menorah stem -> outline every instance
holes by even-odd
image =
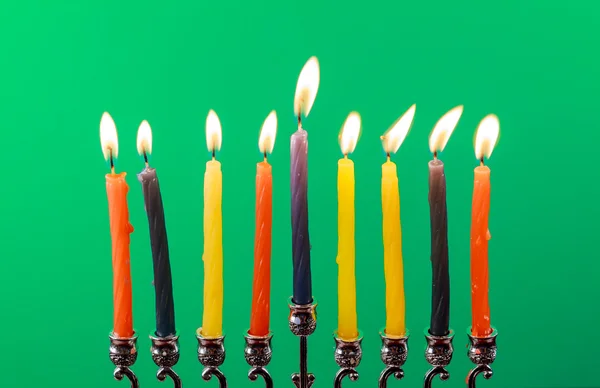
[[[151,349],[152,358],[155,364],[159,367],[156,376],[159,381],[165,381],[167,377],[170,377],[173,382],[174,388],[181,388],[182,384],[181,379],[172,367],[177,364],[180,356],[178,338],[179,338],[177,334],[171,336],[163,337],[150,336],[152,344]]]
[[[308,353],[307,337],[313,333],[316,328],[316,302],[305,305],[296,305],[290,297],[289,304],[290,311],[289,320],[289,326],[292,333],[300,338],[300,373],[296,373],[292,374],[292,381],[297,388],[310,388],[315,380],[314,374],[308,373],[308,367],[307,363]]]
[[[273,382],[269,373],[265,368],[271,360],[272,356],[271,342],[272,338],[272,334],[270,333],[266,336],[254,336],[248,333],[245,336],[246,345],[245,350],[245,358],[248,364],[252,367],[248,373],[248,378],[253,381],[257,380],[259,375],[264,378],[266,388],[273,388]]]
[[[334,388],[341,388],[343,379],[347,376],[352,381],[358,380],[359,376],[358,372],[356,370],[360,363],[362,358],[362,349],[361,345],[362,339],[362,333],[359,331],[357,338],[353,340],[346,340],[342,339],[334,332],[334,338],[336,345],[334,354],[336,363],[340,368],[336,374],[334,381]]]
[[[213,338],[204,337],[202,334],[202,328],[198,328],[196,334],[198,342],[198,360],[204,367],[202,374],[202,378],[206,381],[210,381],[214,375],[218,379],[220,388],[227,388],[227,381],[225,376],[219,368],[223,363],[225,359],[224,335]]]
[[[445,381],[449,378],[449,374],[446,368],[451,362],[453,351],[452,341],[455,333],[450,329],[447,335],[441,336],[435,336],[430,334],[428,328],[425,332],[427,343],[425,354],[427,362],[433,367],[425,374],[424,384],[424,388],[431,388],[434,377],[439,375],[441,380]]]
[[[494,327],[490,335],[483,337],[473,337],[471,329],[469,327],[468,332],[469,343],[468,350],[468,358],[477,366],[469,372],[467,379],[468,388],[476,388],[476,379],[479,374],[483,374],[484,379],[490,379],[493,375],[493,371],[490,366],[495,360],[497,351],[496,338],[498,333]]]
[[[406,361],[408,353],[408,341],[409,335],[408,330],[405,335],[401,337],[387,335],[384,329],[380,331],[380,336],[382,341],[382,345],[380,354],[382,362],[387,366],[380,374],[378,385],[379,388],[387,388],[387,379],[393,375],[398,381],[404,377],[404,372],[402,367]]]
[[[137,358],[137,350],[136,346],[137,338],[135,334],[131,337],[127,338],[121,338],[117,337],[113,334],[109,335],[110,341],[109,354],[111,360],[116,367],[113,373],[114,378],[119,381],[126,377],[130,382],[130,388],[139,388],[139,382],[134,372],[130,368],[135,362]]]

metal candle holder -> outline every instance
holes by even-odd
[[[489,379],[493,376],[493,371],[490,366],[495,360],[497,351],[496,339],[497,335],[497,331],[494,327],[489,336],[483,337],[474,337],[471,333],[473,332],[469,327],[468,332],[469,344],[467,353],[469,358],[476,366],[476,367],[470,370],[467,378],[468,388],[476,388],[476,377],[483,372],[484,379]]]
[[[444,336],[435,336],[430,334],[428,328],[425,332],[425,336],[427,341],[427,345],[425,353],[425,357],[427,361],[432,367],[425,375],[424,388],[431,388],[432,381],[435,376],[439,375],[441,380],[446,381],[449,377],[449,373],[445,368],[450,364],[453,353],[453,348],[452,341],[455,333],[450,329],[448,334]]]
[[[181,380],[177,373],[171,368],[178,363],[180,355],[178,339],[180,337],[177,334],[165,337],[159,337],[151,335],[150,338],[152,343],[151,348],[151,353],[153,361],[159,368],[155,377],[160,381],[165,381],[167,376],[172,379],[175,388],[181,388],[182,384]]]
[[[110,340],[109,353],[110,359],[115,366],[116,367],[113,373],[114,378],[120,382],[125,376],[129,379],[131,388],[139,388],[139,382],[134,372],[129,368],[136,362],[137,356],[137,349],[136,347],[137,337],[134,333],[130,338],[118,338],[112,332],[109,336]]]
[[[352,381],[358,380],[359,375],[355,368],[360,364],[362,357],[362,350],[361,346],[362,338],[362,334],[359,330],[358,338],[348,341],[341,339],[337,334],[337,332],[334,333],[334,339],[336,345],[334,355],[335,361],[340,368],[336,374],[334,381],[334,388],[342,388],[342,380],[347,376]]]
[[[388,336],[383,329],[380,333],[382,344],[380,355],[381,355],[381,359],[386,366],[384,370],[380,374],[378,386],[380,388],[387,388],[387,380],[392,374],[398,380],[400,380],[405,376],[402,367],[406,361],[408,354],[408,341],[409,335],[408,330],[404,337],[400,337]]]
[[[246,347],[245,345],[245,356],[246,362],[252,367],[248,373],[248,378],[252,381],[256,381],[258,376],[262,376],[265,382],[266,388],[273,388],[273,381],[269,373],[265,368],[270,363],[272,356],[272,350],[271,346],[272,334],[270,333],[266,336],[254,336],[248,333],[245,336]]]
[[[292,333],[300,338],[300,372],[292,374],[291,378],[296,388],[310,388],[315,380],[315,376],[311,373],[308,373],[307,360],[308,353],[307,346],[307,338],[315,331],[317,322],[316,318],[316,309],[317,303],[313,300],[311,304],[299,305],[295,304],[290,296],[288,303],[290,309],[289,320],[289,326]]]
[[[224,342],[225,336],[223,335],[213,338],[204,337],[201,333],[201,328],[198,328],[196,334],[198,342],[198,360],[204,367],[202,374],[202,378],[206,381],[210,381],[213,375],[218,379],[220,388],[226,388],[227,384],[226,377],[219,368],[224,362],[226,353],[225,352]]]

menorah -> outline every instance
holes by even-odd
[[[299,372],[292,374],[291,379],[296,388],[310,388],[315,380],[315,376],[308,371],[308,337],[315,331],[317,324],[317,302],[301,305],[293,303],[290,297],[288,304],[290,311],[288,319],[290,331],[299,339]],[[430,388],[436,375],[442,380],[448,380],[450,375],[447,368],[453,358],[453,345],[454,333],[451,329],[448,334],[443,336],[433,336],[427,328],[424,333],[426,340],[425,358],[432,367],[425,373],[423,388]],[[470,327],[467,331],[468,342],[467,356],[476,366],[469,371],[467,378],[467,388],[476,388],[476,377],[481,374],[486,379],[490,379],[493,374],[491,366],[496,357],[497,347],[496,342],[497,332],[494,328],[489,336],[481,337],[472,336]],[[400,380],[405,376],[403,368],[408,356],[408,333],[401,337],[389,336],[382,329],[380,335],[382,343],[380,356],[385,366],[380,375],[378,382],[378,388],[387,388],[390,376]],[[272,388],[274,384],[272,377],[266,368],[272,359],[272,333],[260,338],[246,333],[244,355],[250,367],[248,378],[254,382],[261,376],[267,388]],[[219,368],[225,360],[225,352],[224,336],[213,338],[203,337],[199,328],[196,333],[198,343],[198,359],[203,367],[201,377],[207,381],[216,378],[221,388],[227,387],[227,378]],[[154,362],[159,368],[156,374],[157,380],[164,381],[169,377],[173,382],[175,388],[182,388],[182,381],[173,368],[179,360],[178,334],[167,337],[151,336],[151,355]],[[351,381],[356,381],[359,377],[358,367],[362,359],[361,334],[354,340],[348,341],[340,339],[334,331],[333,335],[335,343],[334,359],[339,368],[333,379],[333,388],[341,388],[343,380],[347,377]],[[137,335],[127,338],[118,338],[110,334],[110,359],[116,367],[113,373],[116,380],[128,379],[132,388],[139,388],[139,380],[131,368],[137,360]]]

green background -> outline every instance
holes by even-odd
[[[111,252],[104,175],[108,171],[100,150],[98,130],[101,113],[109,110],[117,124],[120,140],[119,171],[128,171],[130,215],[135,230],[131,242],[135,326],[139,334],[140,357],[134,368],[144,387],[169,386],[155,380],[147,336],[155,328],[149,239],[140,185],[134,176],[144,166],[135,149],[137,125],[146,118],[154,130],[153,164],[160,176],[168,226],[178,329],[181,334],[181,359],[177,367],[186,387],[217,386],[201,381],[194,334],[202,318],[202,186],[206,151],[203,125],[209,108],[217,110],[224,130],[222,151],[225,282],[224,322],[228,355],[223,369],[233,387],[260,386],[247,380],[242,337],[249,324],[253,256],[254,178],[259,127],[270,110],[277,109],[280,125],[273,156],[274,194],[272,317],[275,356],[269,368],[278,386],[290,386],[289,374],[298,370],[297,341],[287,329],[287,297],[291,294],[289,136],[295,130],[292,103],[298,73],[309,56],[317,55],[321,65],[321,89],[305,126],[310,133],[309,191],[314,293],[319,301],[319,327],[310,340],[310,370],[317,375],[316,387],[330,386],[335,372],[332,333],[336,326],[336,161],[340,156],[336,137],[347,114],[356,109],[363,117],[363,133],[353,156],[356,166],[356,240],[359,326],[365,334],[360,380],[345,386],[374,387],[380,370],[378,331],[385,322],[380,196],[380,164],[385,160],[378,136],[413,103],[418,104],[413,128],[396,156],[400,178],[407,303],[407,325],[412,333],[405,380],[391,386],[419,387],[425,370],[423,329],[429,324],[430,296],[429,225],[427,190],[428,135],[437,119],[454,105],[465,104],[464,115],[441,157],[446,164],[452,292],[451,325],[457,333],[450,381],[435,386],[461,387],[470,365],[465,353],[466,329],[470,323],[469,234],[474,157],[472,136],[481,117],[495,112],[501,120],[501,137],[491,161],[492,193],[490,260],[492,322],[499,330],[499,352],[493,379],[479,385],[491,387],[585,387],[599,384],[596,376],[584,370],[598,367],[587,342],[600,324],[597,239],[600,186],[594,153],[598,140],[598,2],[537,0],[393,2],[263,1],[104,1],[3,1],[0,6],[0,123],[3,167],[0,225],[2,280],[0,284],[3,387],[118,387],[107,352],[112,320]]]

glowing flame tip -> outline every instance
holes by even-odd
[[[277,127],[277,116],[274,110],[269,113],[262,126],[259,138],[259,148],[260,152],[264,154],[268,153],[272,153],[274,146],[276,137]]]
[[[436,124],[429,138],[429,147],[431,152],[435,153],[438,151],[442,151],[445,147],[461,116],[463,111],[463,105],[460,105],[452,109],[442,116]]]
[[[499,135],[499,120],[497,116],[493,114],[490,114],[483,118],[478,127],[475,139],[475,153],[478,160],[484,159],[484,156],[489,159],[497,142]]]
[[[137,136],[137,150],[139,155],[148,154],[152,154],[152,133],[151,128],[147,120],[143,120],[140,125],[138,129]]]
[[[294,113],[297,117],[303,114],[307,117],[313,105],[319,87],[320,77],[320,71],[318,59],[313,55],[305,64],[300,73],[297,83],[294,100]]]
[[[341,131],[339,141],[342,153],[345,155],[347,155],[353,152],[355,148],[360,134],[361,126],[361,119],[360,115],[356,112],[351,112],[345,121]]]
[[[396,121],[381,138],[382,140],[384,151],[388,154],[396,153],[403,142],[407,135],[411,127],[414,117],[416,109],[416,104],[414,104],[400,117]]]
[[[104,112],[101,118],[100,125],[100,137],[102,150],[105,160],[109,159],[112,152],[112,157],[115,158],[118,156],[118,139],[116,127],[114,121],[108,112]]]
[[[222,140],[222,135],[221,124],[219,119],[215,111],[211,109],[207,115],[206,124],[206,136],[207,147],[210,152],[220,151]]]

